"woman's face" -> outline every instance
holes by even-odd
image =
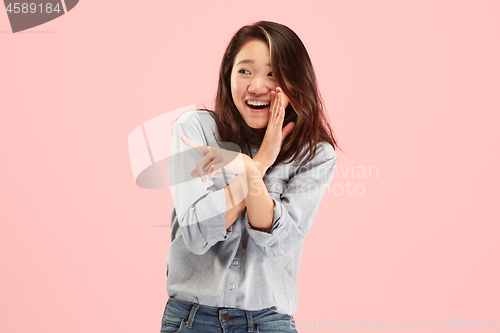
[[[264,130],[267,125],[270,111],[271,91],[275,91],[278,86],[278,82],[271,71],[269,48],[265,42],[257,39],[253,39],[244,44],[235,59],[231,74],[231,92],[233,100],[242,117],[248,126],[256,130]],[[287,108],[289,100],[285,95],[283,108]]]

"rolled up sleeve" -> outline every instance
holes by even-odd
[[[272,228],[270,233],[260,231],[252,228],[245,211],[245,226],[251,238],[262,250],[267,257],[277,257],[287,253],[306,237],[311,228],[323,197],[333,177],[337,158],[336,154],[332,146],[326,143],[321,143],[318,147],[315,157],[303,166],[299,167],[296,173],[288,182],[280,198],[271,197],[275,204]]]
[[[215,191],[211,190],[213,181],[207,177],[207,183],[202,183],[200,178],[191,176],[190,171],[194,169],[196,164],[203,155],[190,148],[181,141],[181,135],[202,144],[207,144],[207,140],[201,125],[197,119],[187,122],[182,116],[175,125],[172,136],[172,158],[169,168],[169,184],[179,225],[185,245],[194,254],[202,255],[215,244],[228,238],[230,234],[226,230],[226,222],[225,217],[226,205],[224,189]]]

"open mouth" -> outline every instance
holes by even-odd
[[[265,101],[246,101],[246,104],[251,108],[257,110],[261,110],[266,108],[269,107],[270,103],[271,102]]]

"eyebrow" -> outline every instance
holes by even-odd
[[[252,64],[256,62],[255,61],[250,59],[247,59],[243,60],[237,63],[236,65],[238,65],[248,63]],[[267,66],[271,67],[271,63],[268,63]]]

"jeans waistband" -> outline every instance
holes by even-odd
[[[248,328],[248,332],[254,332],[254,329],[257,323],[264,321],[274,320],[293,317],[283,314],[278,313],[269,308],[253,311],[231,308],[220,308],[212,307],[177,299],[170,297],[165,308],[165,311],[169,311],[185,318],[186,327],[191,328],[194,320],[195,319],[221,326],[242,325],[246,324]]]

